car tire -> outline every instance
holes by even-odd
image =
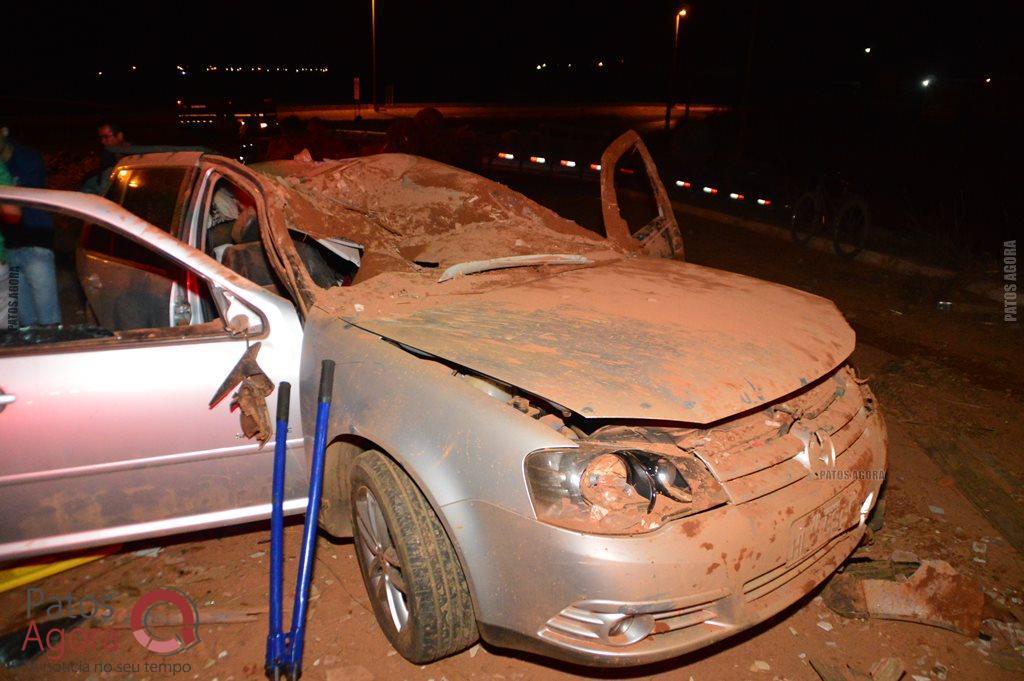
[[[379,625],[394,648],[409,661],[418,664],[432,662],[467,648],[478,639],[478,633],[469,588],[456,552],[435,512],[409,476],[392,460],[381,452],[371,450],[358,455],[350,473],[351,505],[354,545],[365,587]]]

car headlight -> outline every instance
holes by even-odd
[[[671,456],[638,449],[625,449],[585,444],[579,448],[539,450],[528,455],[525,462],[526,480],[537,517],[544,522],[576,531],[603,534],[632,534],[655,530],[669,520],[693,514],[726,502],[726,494],[705,466],[693,456],[681,451]]]

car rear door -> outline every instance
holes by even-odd
[[[54,340],[0,347],[0,462],[0,560],[252,520],[269,515],[272,449],[246,438],[228,398],[210,407],[211,398],[245,352],[259,342],[257,364],[275,385],[284,380],[297,385],[302,330],[291,303],[251,283],[168,234],[163,227],[150,225],[98,197],[64,192],[34,192],[16,188],[0,190],[91,223],[122,257],[116,267],[100,271],[102,291],[113,311],[105,324],[90,327],[93,338],[74,338],[74,328]],[[193,314],[175,318],[169,306],[171,290],[183,272],[204,287],[212,297],[250,323],[227,325],[223,317],[197,322]],[[306,492],[305,462],[297,401],[292,405],[286,509],[302,509]],[[144,319],[162,319],[162,325],[118,329],[118,308],[142,307]],[[139,276],[130,270],[141,270],[149,286],[131,288]],[[276,410],[276,389],[266,398],[269,414]],[[146,252],[136,261],[128,256],[140,248]]]

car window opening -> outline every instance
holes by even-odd
[[[251,195],[226,179],[220,178],[216,184],[206,216],[205,252],[238,274],[258,285],[282,297],[291,298],[268,259],[261,237],[255,201]],[[350,285],[358,269],[358,253],[344,257],[337,252],[350,253],[354,245],[342,240],[327,240],[338,244],[325,245],[319,240],[296,230],[289,230],[293,245],[314,282],[322,288]]]

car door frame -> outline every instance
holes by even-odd
[[[684,241],[671,202],[652,156],[641,138],[634,130],[628,130],[610,143],[601,156],[600,190],[604,228],[607,237],[627,248],[641,249],[650,256],[685,260]],[[629,225],[622,216],[619,205],[618,191],[615,185],[615,176],[618,163],[626,153],[635,149],[640,156],[658,209],[658,216],[634,234],[630,233]]]
[[[265,339],[275,329],[283,341],[291,337],[293,346],[277,355],[288,357],[289,366],[282,368],[284,363],[279,356],[268,374],[298,381],[302,341],[302,327],[294,306],[288,301],[247,280],[198,250],[132,214],[117,204],[101,197],[74,192],[7,187],[0,187],[0,201],[52,210],[76,218],[99,224],[154,251],[204,278],[213,285],[221,288],[260,316],[263,326],[260,332],[252,335],[249,340]],[[0,559],[12,559],[63,550],[255,520],[270,516],[269,498],[266,504],[212,513],[125,526],[97,528],[93,531],[10,542],[0,546]],[[290,406],[289,451],[290,468],[296,463],[305,464],[299,402],[295,399]],[[289,494],[286,503],[286,513],[300,512],[305,507],[306,475],[292,475],[291,479],[300,481],[301,495]],[[47,354],[48,345],[23,349],[25,354]],[[4,480],[2,484],[19,484],[19,475]],[[67,352],[75,352],[79,348],[69,348]],[[17,351],[3,355],[23,354]],[[224,367],[226,376],[231,367]],[[275,404],[269,405],[272,414]],[[270,399],[276,400],[276,391]]]

